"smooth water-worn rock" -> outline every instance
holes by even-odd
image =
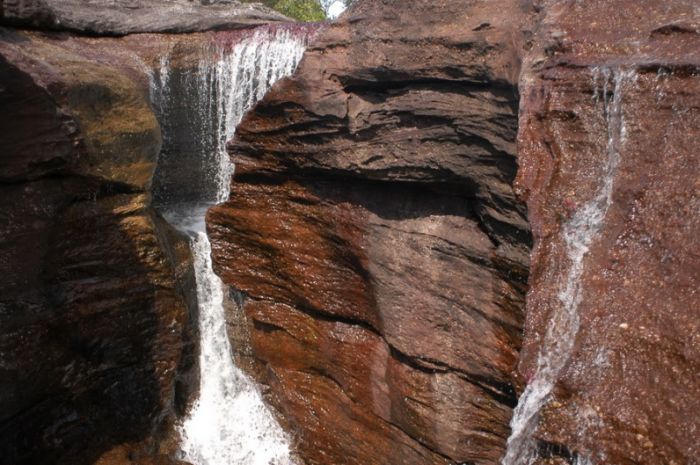
[[[196,32],[205,30],[241,28],[271,22],[288,20],[285,16],[259,4],[242,3],[234,0],[88,0],[0,0],[0,23],[7,25],[72,31],[102,35],[122,35],[134,33],[157,32]]]
[[[505,454],[505,463],[692,464],[699,454],[698,309],[700,169],[695,151],[700,130],[700,15],[694,1],[575,1],[359,0],[342,21],[329,27],[306,55],[296,77],[279,83],[244,121],[230,150],[238,169],[230,200],[208,213],[215,269],[228,285],[228,327],[238,361],[259,379],[307,464],[497,464]],[[188,246],[151,207],[156,158],[163,142],[150,100],[163,76],[185,89],[202,58],[238,31],[95,38],[1,30],[0,45],[0,464],[171,464],[178,439],[171,436],[174,415],[185,411],[197,380],[193,280]],[[133,31],[178,31],[234,27],[281,18],[223,1],[209,7],[196,2],[2,1],[2,23],[118,36]],[[171,152],[188,161],[169,173],[186,182],[197,147],[182,131]],[[162,199],[191,199],[193,186],[156,177]],[[186,112],[168,130],[188,127]],[[530,225],[535,239],[530,274]],[[188,105],[176,91],[171,105]],[[528,311],[522,343],[523,307]]]
[[[519,370],[529,385],[516,412],[507,465],[525,462],[530,453],[541,459],[598,464],[694,464],[700,451],[700,394],[700,349],[698,320],[700,269],[698,233],[700,229],[700,159],[696,153],[700,127],[700,12],[694,0],[646,2],[596,0],[585,2],[542,2],[540,27],[526,60],[521,85],[518,187],[527,200],[535,244],[533,253],[524,348]]]
[[[150,208],[149,186],[161,142],[159,126],[149,103],[148,80],[134,56],[94,41],[3,30],[0,39],[0,283],[0,464],[90,464],[115,445],[129,443],[134,458],[149,451],[156,454],[177,410],[185,409],[196,353],[192,338],[196,330],[184,289],[192,280],[188,245]]]
[[[516,200],[511,186],[515,173],[515,143],[517,119],[518,36],[525,13],[515,2],[496,5],[460,1],[400,2],[361,2],[338,23],[329,27],[310,48],[293,78],[280,82],[242,122],[230,151],[237,168],[229,202],[210,210],[208,220],[216,271],[237,293],[247,319],[247,331],[233,331],[252,345],[253,370],[269,388],[270,397],[298,439],[299,453],[308,464],[397,464],[496,463],[503,453],[512,407],[516,401],[512,375],[519,350],[530,237],[523,207]]]

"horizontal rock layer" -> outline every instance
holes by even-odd
[[[234,331],[252,345],[258,379],[270,386],[270,397],[297,436],[300,454],[308,464],[496,463],[503,452],[511,409],[516,401],[512,375],[519,349],[530,237],[523,207],[516,200],[511,186],[515,173],[515,143],[517,115],[518,41],[513,42],[526,15],[515,2],[492,6],[486,2],[412,1],[407,3],[361,2],[340,23],[330,26],[308,51],[295,76],[278,84],[242,122],[230,150],[237,172],[229,201],[210,210],[208,220],[216,272],[239,294],[249,331]]]
[[[239,28],[271,22],[289,20],[285,16],[259,4],[243,3],[233,0],[204,1],[180,0],[0,0],[0,24],[46,29],[65,30],[98,35],[122,35],[134,33],[163,32],[197,32],[206,30]]]

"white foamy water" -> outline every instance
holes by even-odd
[[[218,52],[221,57],[215,64],[213,74],[208,73],[206,68],[201,70],[200,75],[210,75],[215,81],[212,85],[217,86],[217,92],[211,93],[217,96],[215,108],[220,116],[218,132],[217,149],[219,163],[216,181],[218,187],[216,201],[220,203],[228,199],[233,166],[226,151],[226,143],[233,138],[235,129],[248,109],[263,97],[276,81],[292,74],[303,55],[306,45],[306,35],[289,29],[281,28],[272,33],[267,29],[260,29],[250,38],[236,45],[229,54],[220,46]]]
[[[347,8],[345,0],[323,0],[322,5],[326,14],[329,19],[337,19]]]
[[[170,55],[162,57],[154,77],[151,95],[165,134],[163,157],[178,151],[178,145],[187,145],[187,150],[199,152],[199,166],[191,166],[191,184],[198,186],[202,194],[200,198],[188,200],[220,203],[228,199],[233,166],[226,151],[226,143],[232,139],[236,128],[247,110],[260,100],[276,81],[292,73],[303,56],[309,34],[302,28],[292,25],[259,27],[245,38],[236,33],[219,33],[215,42],[208,44],[195,68],[183,76],[183,70],[170,70]],[[178,163],[173,154],[172,159],[160,160],[155,179],[168,178],[168,170],[172,172],[172,163]],[[178,197],[178,186],[168,186],[169,192],[157,193],[159,203],[169,204],[169,199]],[[183,140],[183,132],[190,136],[190,140]]]
[[[204,215],[209,204],[227,200],[233,168],[226,150],[226,142],[231,139],[245,112],[266,93],[276,81],[294,71],[305,50],[308,34],[300,28],[263,27],[246,37],[230,34],[230,43],[216,43],[201,60],[194,76],[184,76],[177,98],[170,91],[174,77],[167,57],[162,59],[152,89],[154,104],[162,121],[168,122],[168,118],[193,121],[195,136],[210,142],[195,145],[201,151],[202,167],[191,167],[204,173],[193,173],[193,177],[216,187],[214,199],[207,188],[197,203],[166,205],[164,215],[169,222],[189,234],[194,263],[199,313],[200,347],[200,380],[199,397],[180,426],[181,442],[181,458],[195,465],[292,465],[288,439],[265,403],[255,383],[234,365],[227,331],[223,304],[225,287],[212,268],[211,246],[205,231]],[[174,99],[187,99],[184,105]],[[173,136],[165,131],[164,139]],[[193,112],[191,120],[186,112]]]
[[[511,435],[508,440],[503,465],[524,465],[532,463],[536,456],[536,445],[532,437],[537,427],[539,412],[547,402],[559,376],[569,359],[579,330],[579,317],[578,308],[584,294],[581,279],[584,269],[584,261],[591,245],[597,237],[612,202],[613,185],[620,158],[620,150],[626,134],[622,109],[622,98],[625,84],[634,80],[634,71],[602,69],[597,68],[592,71],[596,90],[594,97],[597,103],[602,99],[607,127],[607,142],[605,163],[601,171],[601,182],[594,196],[579,208],[570,220],[564,224],[561,233],[569,263],[568,269],[559,284],[558,306],[552,313],[539,351],[535,373],[520,398],[511,421]],[[576,462],[583,463],[589,459],[581,457]]]
[[[182,440],[182,458],[196,465],[230,465],[235,464],[256,465],[291,464],[288,439],[263,401],[254,383],[233,364],[231,348],[227,333],[223,306],[224,288],[221,281],[212,270],[210,243],[205,232],[196,232],[191,239],[197,286],[197,294],[200,313],[200,369],[201,379],[199,399],[181,428]]]

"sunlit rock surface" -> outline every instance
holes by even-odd
[[[237,168],[229,202],[211,209],[208,217],[215,269],[229,286],[240,291],[258,374],[298,440],[300,455],[310,464],[397,464],[496,463],[503,452],[515,394],[511,375],[519,350],[530,237],[523,207],[516,201],[511,185],[516,173],[515,142],[517,124],[518,30],[526,12],[514,3],[502,2],[496,7],[459,1],[413,1],[400,3],[362,2],[321,35],[308,51],[293,78],[280,82],[242,122],[230,151]]]
[[[644,2],[595,0],[586,2],[541,2],[540,27],[526,60],[520,85],[519,174],[517,185],[527,202],[534,238],[525,341],[520,370],[523,379],[538,389],[528,388],[514,420],[514,429],[522,435],[511,442],[526,445],[506,460],[506,465],[525,463],[532,452],[542,463],[645,464],[693,464],[700,452],[700,410],[700,348],[698,320],[700,269],[698,233],[700,229],[700,159],[697,152],[700,117],[700,12],[696,1]]]
[[[133,33],[158,32],[195,32],[207,30],[241,28],[269,22],[288,20],[283,15],[257,3],[243,3],[233,0],[42,0],[0,0],[0,24],[46,29],[69,30],[84,33],[103,35],[123,35]]]

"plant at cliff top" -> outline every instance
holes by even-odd
[[[289,17],[303,21],[321,21],[327,18],[319,0],[243,0],[249,3],[261,3]]]

